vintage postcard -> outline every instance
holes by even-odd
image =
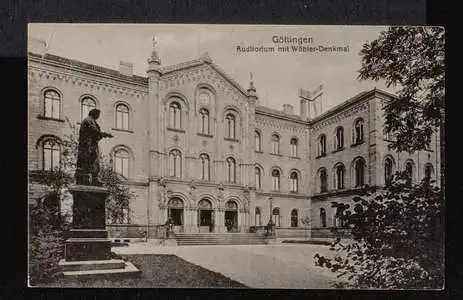
[[[192,288],[321,289],[442,289],[444,285],[443,209],[445,176],[443,167],[444,93],[444,28],[437,27],[151,24],[76,24],[32,23],[28,24],[28,123],[29,229],[28,282],[30,287]]]

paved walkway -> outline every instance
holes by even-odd
[[[220,245],[208,246],[155,246],[148,243],[139,244],[132,244],[128,247],[114,247],[113,251],[118,254],[173,254],[187,261],[205,268],[222,274],[251,288],[283,288],[306,289],[326,289],[333,288],[332,284],[338,280],[335,274],[326,269],[314,266],[313,256],[317,253],[332,255],[327,246],[292,244],[258,245],[230,245],[224,246]]]

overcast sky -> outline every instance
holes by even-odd
[[[118,70],[119,60],[134,63],[134,74],[146,76],[147,60],[152,48],[152,36],[155,35],[157,42],[156,49],[164,66],[178,63],[198,58],[202,53],[207,52],[214,62],[246,89],[249,85],[250,72],[252,72],[255,86],[260,99],[260,104],[277,109],[282,109],[282,104],[287,103],[294,105],[295,112],[299,112],[298,88],[313,89],[324,83],[324,93],[321,99],[325,110],[344,101],[358,93],[375,87],[389,91],[382,82],[366,81],[361,82],[357,80],[358,71],[361,65],[359,53],[364,42],[376,39],[385,27],[379,26],[296,26],[245,25],[146,24],[29,24],[29,37],[44,39],[48,45],[49,53]],[[313,37],[313,42],[308,46],[349,46],[349,52],[293,53],[241,53],[236,50],[237,46],[282,46],[272,42],[272,36]]]

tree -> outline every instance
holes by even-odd
[[[439,132],[441,152],[441,186],[444,187],[444,125],[445,115],[444,111],[445,83],[445,32],[443,27],[404,26],[406,27],[390,27],[381,33],[378,39],[364,44],[360,54],[362,63],[358,78],[362,80],[371,79],[377,81],[383,79],[388,87],[394,87],[398,89],[396,98],[385,105],[385,131],[394,134],[395,140],[391,142],[390,147],[395,150],[412,152],[429,148],[432,135]]]
[[[314,258],[316,265],[328,268],[337,273],[339,277],[347,278],[344,287],[365,288],[411,289],[442,288],[444,277],[443,220],[442,191],[427,178],[418,184],[410,184],[407,173],[403,172],[396,174],[390,186],[386,189],[372,193],[368,192],[365,197],[358,196],[353,198],[354,203],[353,212],[349,217],[349,223],[352,230],[353,243],[343,244],[339,238],[333,244],[331,248],[336,253],[334,257],[326,257],[316,254]]]

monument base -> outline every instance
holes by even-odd
[[[111,242],[108,238],[108,233],[106,229],[105,204],[109,191],[102,187],[82,185],[77,185],[69,189],[73,196],[73,229],[70,230],[69,237],[65,242],[64,258],[59,263],[60,270],[64,276],[72,276],[77,277],[95,275],[120,275],[136,274],[141,273],[132,263],[122,260],[111,259]]]
[[[101,276],[126,275],[138,275],[142,272],[137,268],[130,262],[118,259],[102,260],[97,260],[77,261],[69,262],[63,259],[59,261],[59,266],[63,276],[71,278],[73,277],[80,278],[84,277]]]

